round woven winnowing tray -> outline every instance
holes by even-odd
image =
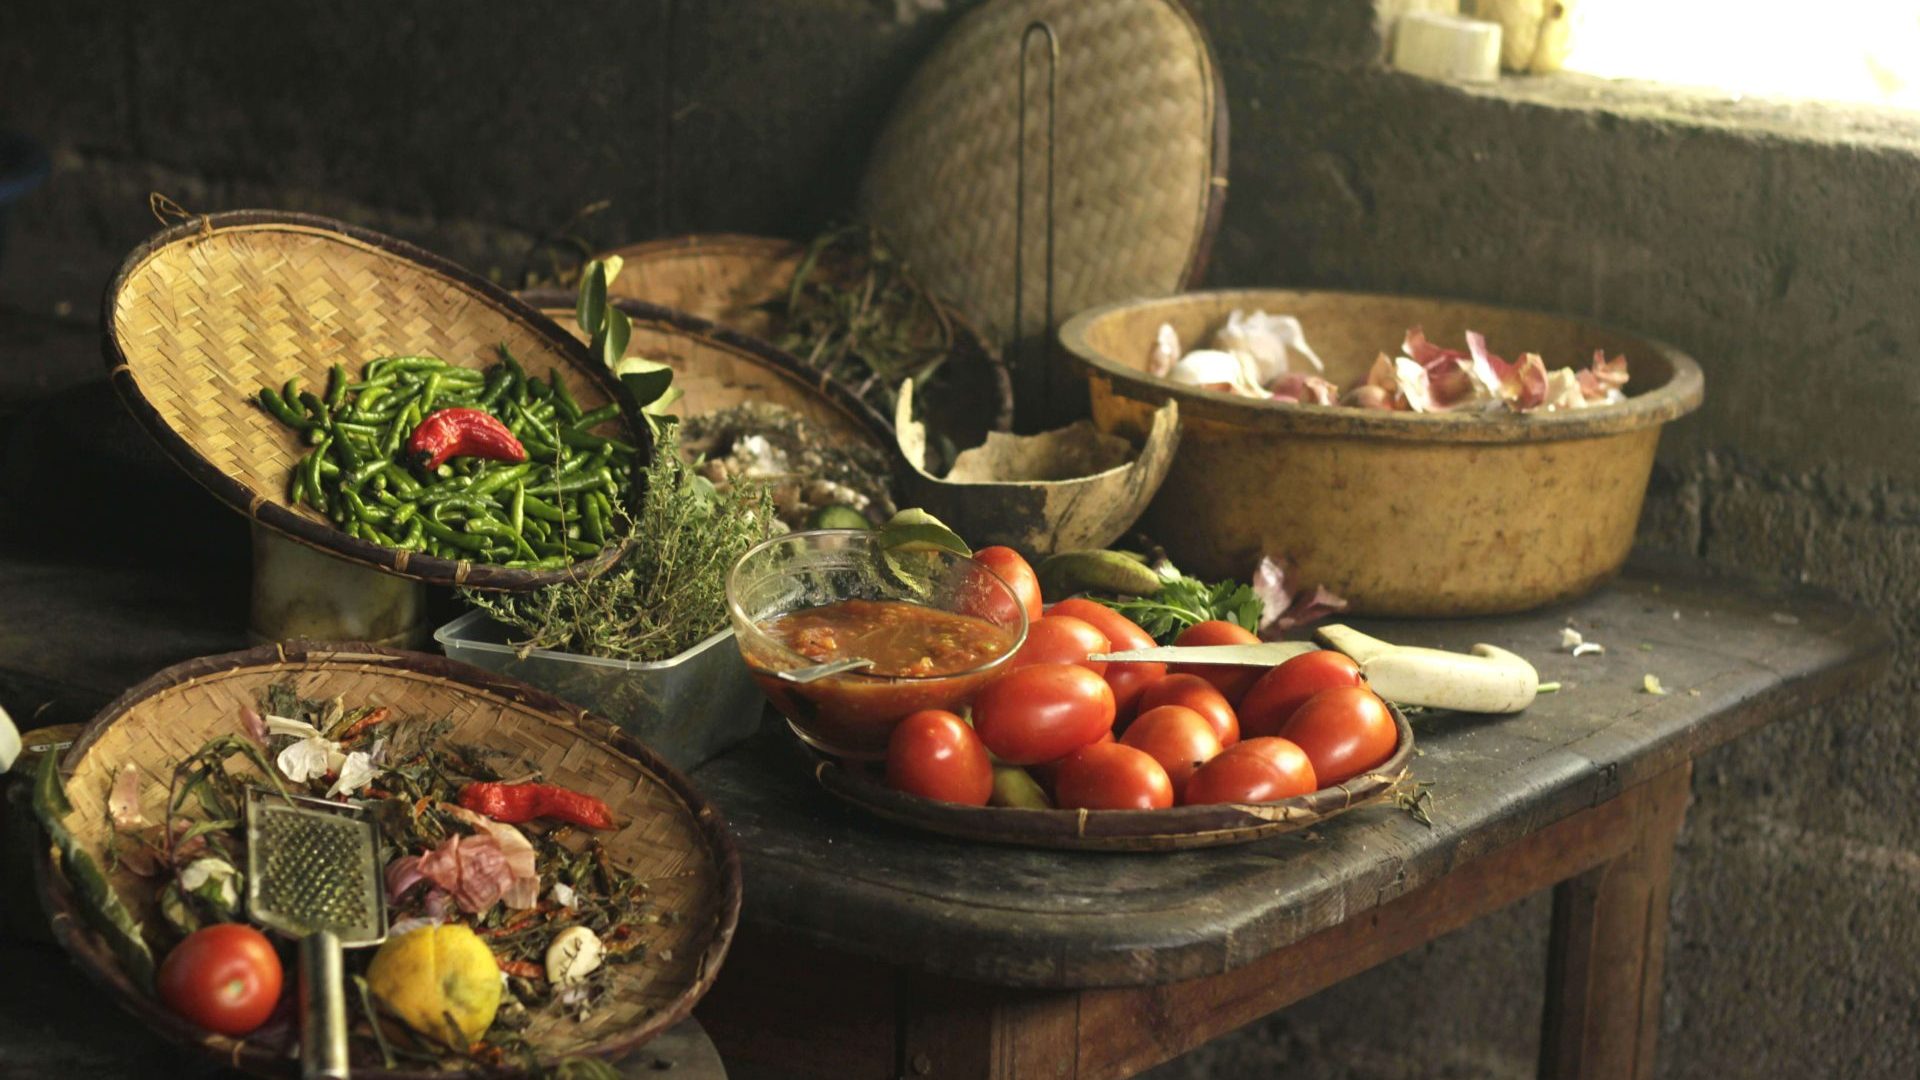
[[[496,362],[503,343],[532,374],[557,373],[586,410],[616,399],[616,385],[579,342],[501,289],[436,256],[387,236],[316,216],[263,211],[238,211],[198,217],[157,234],[131,253],[106,291],[103,313],[106,358],[115,388],[128,408],[179,465],[226,503],[280,534],[339,557],[418,580],[495,589],[528,588],[605,568],[622,553],[614,544],[572,567],[541,571],[444,559],[368,542],[338,529],[318,510],[289,500],[289,476],[307,448],[296,433],[265,413],[253,396],[298,375],[308,388],[322,387],[335,361],[357,376],[369,361],[389,355],[432,355],[458,366],[484,368]],[[649,446],[645,426],[622,419],[600,430]]]
[[[1044,333],[1046,64],[1040,43],[1028,50],[1024,326],[1012,327],[1020,40],[1024,29],[1037,18],[1052,24],[1060,45],[1055,183],[1056,319],[1100,303],[1180,291],[1200,278],[1226,196],[1227,105],[1215,60],[1199,25],[1176,0],[994,0],[960,19],[913,78],[893,109],[868,163],[860,200],[862,217],[881,229],[931,290],[969,314],[992,341],[1002,344]]]
[[[521,1033],[547,1068],[568,1057],[616,1055],[641,1044],[684,1018],[712,984],[731,943],[742,899],[739,858],[719,813],[679,773],[609,722],[520,682],[438,656],[353,644],[283,644],[175,664],[125,693],[92,721],[60,761],[73,806],[64,823],[96,861],[121,899],[146,926],[160,926],[157,880],[138,876],[106,855],[115,830],[104,797],[124,765],[138,769],[140,805],[156,816],[166,803],[173,767],[213,736],[238,733],[239,713],[275,682],[290,680],[301,697],[388,706],[396,723],[450,722],[449,741],[501,751],[503,767],[601,797],[613,811],[617,828],[600,836],[612,861],[648,882],[650,899],[673,917],[660,921],[642,959],[613,966],[608,992],[584,1022],[553,1012],[539,1013]],[[298,1076],[298,1061],[289,1051],[295,1030],[238,1039],[209,1032],[180,1017],[134,980],[90,922],[64,873],[44,844],[36,852],[37,877],[56,938],[109,996],[151,1030],[213,1058],[263,1076]],[[445,1080],[454,1075],[500,1075],[459,1057],[433,1065],[383,1066],[369,1039],[355,1038],[354,1077]],[[228,767],[249,772],[238,757]]]

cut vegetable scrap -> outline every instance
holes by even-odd
[[[1147,372],[1156,377],[1166,378],[1170,376],[1171,372],[1182,356],[1181,345],[1178,335],[1170,323],[1162,323],[1157,332],[1154,346],[1149,355]]]
[[[148,824],[140,808],[140,773],[137,766],[129,762],[122,765],[115,778],[108,800],[109,814],[116,829],[124,830],[143,827]]]
[[[1659,696],[1665,696],[1670,692],[1663,687],[1657,676],[1650,673],[1643,676],[1642,690],[1646,693]]]
[[[1262,611],[1257,631],[1263,639],[1274,640],[1291,630],[1306,626],[1347,610],[1347,601],[1323,586],[1317,585],[1298,591],[1289,583],[1298,573],[1289,563],[1264,555],[1250,580],[1252,591],[1261,601]]]
[[[1236,308],[1230,313],[1227,323],[1215,334],[1214,347],[1251,361],[1257,382],[1267,386],[1284,374],[1304,372],[1308,364],[1314,372],[1324,372],[1326,366],[1308,344],[1299,320],[1291,315],[1270,315],[1261,309],[1248,314]],[[1295,362],[1294,355],[1305,361],[1305,365]]]

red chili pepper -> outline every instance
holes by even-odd
[[[504,823],[520,824],[542,816],[593,829],[613,828],[613,817],[607,805],[598,798],[555,785],[531,783],[511,784],[476,782],[464,786],[459,795],[459,804],[467,809]]]
[[[424,470],[433,470],[450,458],[463,456],[522,463],[528,459],[525,448],[500,420],[482,410],[467,408],[446,408],[431,413],[413,430],[406,444],[409,460]]]

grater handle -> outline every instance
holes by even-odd
[[[301,1064],[303,1080],[346,1080],[349,1076],[349,1066],[344,984],[344,963],[340,937],[331,931],[320,930],[303,937],[298,946],[300,975],[299,996],[301,1027]]]

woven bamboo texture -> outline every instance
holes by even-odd
[[[573,572],[515,570],[441,559],[380,546],[346,535],[315,509],[290,502],[288,480],[305,447],[297,435],[263,411],[252,398],[258,390],[296,376],[317,393],[335,361],[357,376],[367,362],[386,355],[434,355],[454,365],[483,369],[496,361],[502,343],[534,374],[557,372],[588,410],[612,399],[613,386],[582,349],[503,291],[434,256],[384,236],[314,216],[243,211],[194,219],[157,235],[130,254],[107,293],[102,321],[108,330],[108,362],[121,397],[175,460],[228,504],[301,543],[386,571],[430,581],[498,588],[526,588]],[[618,552],[607,551],[594,564],[608,563]]]
[[[684,416],[696,416],[752,401],[782,406],[818,424],[830,437],[844,444],[860,442],[885,450],[893,443],[891,426],[870,406],[842,386],[810,369],[790,355],[760,340],[719,327],[697,315],[621,297],[613,302],[632,319],[633,327],[625,355],[667,363],[674,371],[674,384],[684,392],[671,411]],[[564,295],[553,291],[529,291],[523,296],[564,331],[584,340]]]
[[[832,794],[888,820],[957,838],[1030,847],[1101,851],[1172,851],[1246,843],[1318,825],[1356,808],[1386,800],[1409,777],[1415,738],[1405,715],[1391,705],[1399,739],[1390,757],[1373,770],[1332,787],[1273,803],[1184,806],[1155,810],[1042,810],[967,806],[922,799],[886,787],[858,767],[807,753],[817,781]]]
[[[680,1020],[711,984],[731,938],[741,896],[737,857],[716,812],[679,775],[609,723],[527,686],[441,657],[351,645],[301,647],[292,643],[188,662],[166,670],[123,696],[92,722],[62,762],[74,807],[67,826],[103,866],[111,828],[105,798],[123,762],[141,771],[141,806],[153,820],[165,806],[170,770],[211,736],[236,732],[239,711],[274,682],[290,678],[299,695],[390,707],[400,723],[452,720],[451,741],[506,751],[498,766],[507,774],[540,771],[544,780],[593,793],[607,801],[620,827],[601,837],[614,861],[650,882],[651,896],[674,920],[656,927],[644,960],[613,967],[613,991],[585,1023],[543,1014],[525,1033],[547,1060],[626,1050]],[[80,962],[143,1020],[170,1036],[264,1075],[291,1075],[296,1064],[273,1048],[210,1034],[186,1024],[129,983],[96,937],[76,919],[57,873],[42,874],[58,934]],[[159,920],[152,883],[119,868],[108,876],[140,920],[154,926]],[[382,1070],[375,1064],[356,1064],[355,1076],[414,1075]]]
[[[1173,0],[995,0],[962,17],[916,74],[889,117],[870,160],[861,195],[861,215],[890,236],[931,289],[975,316],[991,341],[1002,344],[1043,333],[1046,88],[1044,49],[1036,43],[1030,51],[1027,86],[1027,196],[1025,325],[1014,331],[1013,304],[1019,44],[1024,27],[1037,18],[1052,23],[1060,42],[1056,154],[1056,314],[1060,318],[1095,304],[1180,290],[1201,274],[1225,195],[1226,107],[1214,58],[1196,21]]]
[[[623,259],[623,270],[609,288],[613,294],[687,313],[772,344],[783,332],[779,319],[768,310],[768,304],[783,300],[805,255],[806,244],[783,239],[733,234],[696,234],[632,244],[610,253]],[[929,419],[960,446],[975,445],[990,431],[1007,431],[1013,419],[1013,390],[1004,359],[985,339],[962,312],[943,302],[942,309],[953,328],[952,347],[942,372],[943,400],[930,403]]]

